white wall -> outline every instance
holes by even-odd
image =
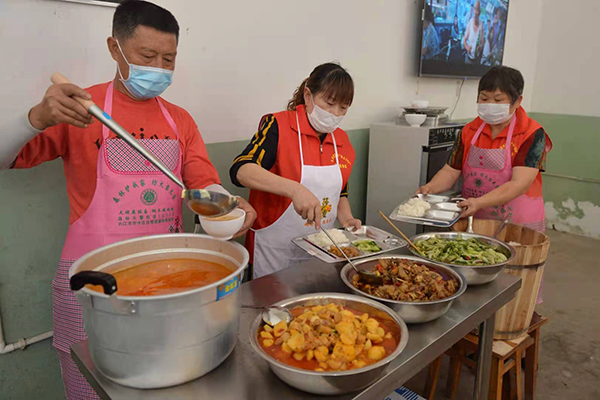
[[[207,143],[248,139],[254,132],[261,116],[282,109],[297,86],[317,64],[338,59],[356,80],[355,102],[343,124],[344,129],[367,128],[371,122],[394,118],[399,108],[415,98],[426,98],[436,105],[454,106],[458,81],[454,79],[416,79],[416,61],[420,0],[371,1],[357,0],[306,0],[299,2],[274,0],[232,1],[190,0],[155,0],[161,5],[171,10],[178,19],[181,27],[181,37],[174,84],[165,95],[167,99],[187,109],[196,119]],[[53,71],[61,71],[76,83],[84,86],[111,80],[115,67],[106,49],[105,39],[110,33],[112,8],[44,0],[2,0],[0,4],[0,50],[4,60],[1,64],[0,84],[9,95],[0,100],[0,119],[24,110],[41,99]],[[512,0],[510,4],[505,64],[521,69],[527,82],[525,105],[529,109],[534,74],[539,23],[540,0]],[[474,117],[477,81],[466,81],[454,118]]]
[[[538,112],[594,116],[600,116],[600,77],[599,73],[600,57],[600,46],[596,29],[600,19],[600,3],[596,0],[543,0],[540,37],[534,92],[533,110]]]

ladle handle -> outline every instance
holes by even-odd
[[[358,272],[358,270],[351,260],[350,259],[345,253],[338,245],[327,231],[322,227],[321,226],[321,231],[328,237],[333,244],[343,256],[352,267]]]
[[[110,274],[98,271],[81,271],[74,275],[70,279],[70,286],[71,290],[76,291],[81,290],[86,284],[98,285],[102,286],[105,294],[111,295],[117,291],[117,283],[115,278]]]
[[[143,146],[105,112],[92,101],[75,96],[72,98],[83,106],[99,121],[106,126],[129,145],[179,186],[185,190],[186,189],[183,183],[170,169]],[[72,83],[60,73],[54,73],[51,78],[52,83],[57,84],[65,84]]]

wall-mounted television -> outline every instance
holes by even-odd
[[[421,15],[422,24],[419,69],[419,76],[456,77],[482,77],[492,66],[501,65],[503,60],[508,11],[508,0],[424,0]]]

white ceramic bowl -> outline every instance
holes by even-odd
[[[215,218],[201,217],[199,218],[202,227],[207,234],[217,239],[226,240],[230,240],[233,236],[236,233],[240,230],[244,223],[246,214],[244,210],[237,208],[230,213],[220,217]]]
[[[408,124],[413,127],[418,127],[424,123],[428,115],[424,114],[407,114],[406,113],[405,118]]]
[[[411,103],[412,108],[413,107],[420,108],[427,108],[429,105],[429,101],[425,100],[413,100]]]

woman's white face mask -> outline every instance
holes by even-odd
[[[345,116],[337,116],[323,109],[314,103],[313,109],[311,113],[308,113],[308,118],[311,125],[315,130],[321,133],[329,133],[335,131],[339,126],[344,117]]]
[[[313,104],[313,108],[312,112],[307,113],[308,118],[311,125],[317,132],[324,133],[329,133],[334,131],[338,128],[344,117],[344,115],[337,116],[325,110],[317,105],[315,101],[315,97],[311,92],[311,99]]]
[[[478,103],[477,109],[479,117],[486,123],[490,125],[496,125],[501,124],[511,119],[514,113],[510,113],[510,104],[502,103]]]

